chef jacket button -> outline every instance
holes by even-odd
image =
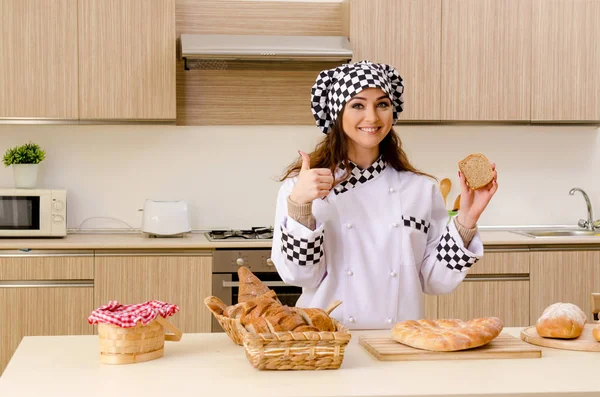
[[[354,273],[350,270],[346,273],[350,276],[354,275],[352,274]]]
[[[395,228],[399,226],[398,223],[393,223],[392,226],[393,227]]]
[[[392,318],[388,318],[386,321],[388,321],[386,322],[391,324],[393,320]]]
[[[353,224],[349,223],[346,225],[348,229],[352,229],[353,228]]]
[[[354,323],[355,321],[356,320],[352,317],[349,317],[348,320],[350,323]]]
[[[396,190],[394,188],[390,188],[389,191],[390,193],[394,193]]]
[[[390,273],[391,277],[396,277],[397,275],[397,273],[393,271]]]

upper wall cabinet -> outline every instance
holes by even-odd
[[[175,0],[78,0],[79,30],[79,118],[83,120],[176,120],[176,51],[175,28]]]
[[[353,61],[366,60],[391,64],[396,68],[404,80],[405,88],[404,98],[405,102],[404,110],[400,115],[400,121],[427,121],[440,119],[440,60],[441,0],[350,0],[349,34],[354,53]]]
[[[530,121],[531,85],[531,28],[532,0],[442,0],[442,13],[441,119],[446,121]]]
[[[78,83],[77,46],[77,0],[1,0],[0,8],[0,118],[29,119],[41,118],[66,120],[78,118],[77,87]]]
[[[533,48],[532,110],[532,120],[540,122],[597,122],[600,118],[600,1],[594,0],[534,0],[533,21]]]

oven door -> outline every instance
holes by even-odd
[[[281,279],[276,271],[268,273],[254,273],[264,284],[275,292],[283,305],[294,307],[302,292],[302,288],[285,284]],[[213,295],[217,297],[227,305],[238,304],[239,281],[237,273],[220,273],[212,275],[212,287]],[[212,332],[223,332],[222,328],[214,316],[212,316]]]

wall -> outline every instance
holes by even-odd
[[[145,198],[189,200],[193,229],[245,227],[272,225],[278,184],[276,178],[296,155],[298,149],[309,150],[323,137],[316,127],[227,127],[28,125],[0,125],[0,155],[9,147],[31,141],[39,143],[48,153],[40,169],[39,188],[65,187],[68,191],[68,228],[127,228],[123,221],[135,229],[140,227],[142,209]],[[596,217],[600,219],[600,128],[587,126],[400,126],[396,127],[404,141],[409,157],[417,167],[440,178],[450,177],[454,184],[449,199],[449,207],[458,193],[457,162],[471,152],[482,152],[496,162],[499,175],[499,190],[480,220],[480,225],[574,224],[587,213],[581,195],[569,196],[568,191],[576,185],[587,191],[596,209]],[[0,187],[13,187],[12,170],[0,165]],[[121,220],[99,219],[91,217],[109,217]]]

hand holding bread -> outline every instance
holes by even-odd
[[[481,215],[498,189],[497,174],[495,164],[490,162],[483,154],[471,154],[458,163],[461,188],[460,210],[458,216],[458,222],[466,228],[474,228]]]

